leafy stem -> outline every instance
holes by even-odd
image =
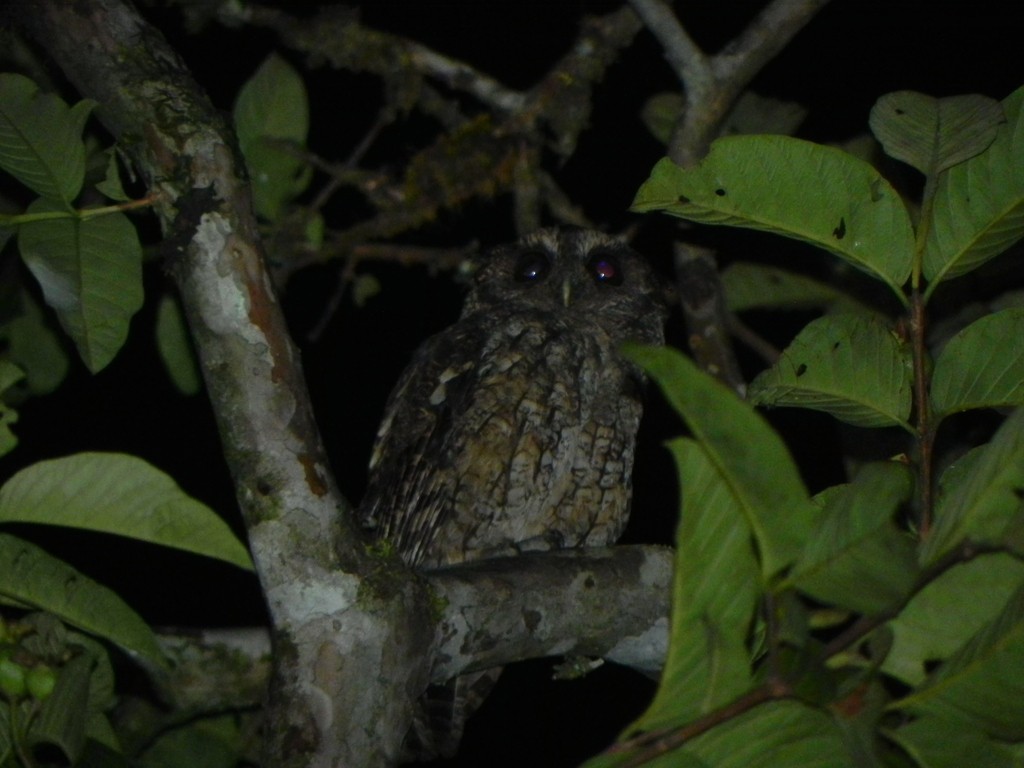
[[[727,704],[706,714],[682,727],[648,732],[618,743],[609,749],[611,753],[631,751],[630,760],[622,764],[623,768],[645,765],[659,756],[678,748],[686,742],[707,732],[719,725],[741,715],[766,702],[787,697],[792,694],[790,687],[781,680],[769,680],[745,693]]]
[[[153,193],[142,198],[100,207],[84,209],[72,209],[65,211],[48,211],[32,213],[10,214],[0,214],[0,226],[9,228],[34,222],[63,219],[76,219],[82,221],[105,215],[152,206],[159,197],[159,193]]]
[[[919,288],[913,288],[911,299],[911,314],[909,327],[911,340],[917,439],[917,499],[918,503],[917,520],[919,535],[926,538],[931,527],[933,506],[932,458],[935,434],[935,429],[931,422],[929,395],[929,359],[925,341],[926,321],[925,299]]]
[[[926,344],[927,304],[928,292],[922,292],[923,257],[931,222],[937,184],[938,174],[930,173],[926,175],[920,217],[916,228],[911,280],[910,322],[909,326],[911,339],[917,440],[917,499],[919,506],[917,513],[918,532],[922,538],[927,536],[932,523],[933,497],[932,458],[935,434],[935,430],[931,422],[929,395],[930,363]]]

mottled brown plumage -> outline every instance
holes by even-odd
[[[390,397],[371,461],[369,485],[359,512],[365,526],[392,542],[409,565],[428,569],[469,560],[557,548],[610,545],[619,537],[628,519],[635,438],[641,412],[642,374],[617,353],[622,342],[661,343],[665,308],[659,283],[643,259],[621,242],[594,231],[548,229],[488,253],[477,261],[462,315],[456,323],[427,341],[417,352]],[[451,752],[461,734],[462,696],[452,689],[456,705],[450,735],[435,739],[420,724],[414,737],[422,751]],[[458,679],[464,688],[483,682],[476,675]]]

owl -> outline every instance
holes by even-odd
[[[624,341],[661,344],[666,308],[663,286],[644,259],[621,241],[598,232],[575,229],[543,229],[513,244],[499,247],[474,261],[470,289],[459,320],[421,345],[390,396],[371,458],[367,490],[358,512],[362,523],[373,535],[388,540],[410,567],[427,570],[466,561],[562,548],[611,545],[619,537],[628,520],[635,439],[641,414],[642,372],[619,354]],[[465,716],[474,705],[473,692],[488,688],[497,675],[488,671],[458,678],[443,691],[428,691],[430,725],[419,716],[410,738],[413,750],[423,754],[451,754],[457,746]],[[448,718],[439,715],[438,701],[450,703]]]

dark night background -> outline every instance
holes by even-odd
[[[752,84],[758,93],[800,102],[812,110],[798,135],[817,141],[843,141],[866,131],[868,112],[878,95],[911,88],[938,96],[977,92],[1001,99],[1024,83],[1017,4],[990,0],[927,3],[833,0]],[[346,301],[315,343],[308,337],[337,283],[338,265],[330,264],[297,274],[282,295],[293,333],[303,351],[309,387],[339,483],[349,499],[358,500],[372,437],[388,391],[416,345],[456,317],[460,292],[450,275],[397,266],[363,265],[380,279],[384,290],[360,309]],[[211,413],[202,395],[184,399],[171,387],[157,356],[152,333],[155,309],[150,302],[135,319],[129,345],[107,370],[91,377],[78,362],[58,393],[24,403],[16,429],[21,447],[0,462],[0,479],[35,460],[87,450],[122,451],[145,457],[241,528]],[[550,683],[551,662],[541,660],[509,669],[470,727],[458,765],[572,766],[603,747],[648,703],[654,683],[607,665],[578,683]],[[612,11],[616,2],[558,2],[386,0],[359,4],[364,24],[407,36],[479,68],[512,87],[527,88],[549,69],[574,40],[582,14]],[[225,566],[139,544],[78,533],[68,536],[19,530],[119,592],[157,625],[235,625],[261,622],[262,602],[254,579]],[[640,107],[652,93],[678,88],[652,36],[642,31],[596,92],[592,126],[569,161],[548,168],[595,223],[617,230],[638,219],[626,209],[663,149],[639,123]],[[265,31],[212,27],[190,34],[173,6],[142,4],[142,11],[174,44],[219,108],[229,112],[237,90],[270,51],[277,50],[297,64],[303,63]],[[331,161],[343,160],[369,127],[382,100],[376,79],[323,68],[306,72],[311,96],[311,150]],[[642,430],[630,541],[670,541],[676,505],[674,479],[660,443],[682,427],[655,397]],[[437,246],[491,245],[513,237],[509,199],[500,198],[445,217],[405,241]],[[776,412],[771,417],[784,429],[814,491],[841,479],[833,422],[825,416]],[[676,4],[689,31],[709,53],[738,33],[762,2],[699,0]],[[722,261],[782,254],[800,266],[827,258],[766,235],[705,230],[699,236],[719,247]],[[427,128],[410,119],[386,130],[364,165],[399,165],[424,142]],[[651,219],[637,245],[667,272],[669,220]],[[766,332],[782,345],[804,317],[768,325]],[[167,279],[155,263],[147,270],[147,288],[153,296]],[[328,211],[333,227],[352,224],[343,202]],[[680,345],[679,317],[672,317],[671,339]],[[313,4],[281,3],[296,14]]]

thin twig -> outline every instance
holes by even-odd
[[[340,9],[328,9],[309,19],[299,19],[279,10],[266,7],[239,7],[233,17],[229,19],[233,4],[226,3],[220,15],[222,21],[241,20],[248,24],[274,29],[291,45],[300,50],[325,56],[338,65],[352,65],[353,69],[373,70],[377,67],[381,76],[396,75],[398,62],[406,72],[410,70],[443,83],[451,89],[467,93],[498,112],[513,113],[521,109],[526,99],[524,94],[508,87],[464,62],[436,51],[414,40],[366,27],[358,21],[356,15]],[[375,54],[387,49],[393,56],[363,56],[359,50],[337,50],[331,46],[343,46],[345,42],[359,41]]]
[[[410,63],[420,73],[437,79],[454,90],[460,90],[473,96],[482,103],[502,112],[513,113],[521,110],[526,100],[525,94],[506,87],[495,79],[477,70],[463,61],[441,54],[415,41],[405,41]]]
[[[632,753],[628,762],[620,764],[627,768],[645,765],[656,758],[678,748],[688,741],[704,733],[721,724],[737,717],[764,703],[789,696],[789,688],[770,681],[751,690],[723,707],[712,711],[683,727],[645,733],[632,739],[617,743],[607,751],[612,754],[626,752]]]
[[[713,75],[708,58],[677,19],[670,6],[661,0],[629,0],[630,5],[662,46],[666,58],[680,81],[692,88],[697,81],[710,81]]]
[[[774,0],[756,16],[744,31],[722,49],[713,59],[711,64],[718,82],[730,81],[739,93],[767,63],[772,60],[829,0]]]

